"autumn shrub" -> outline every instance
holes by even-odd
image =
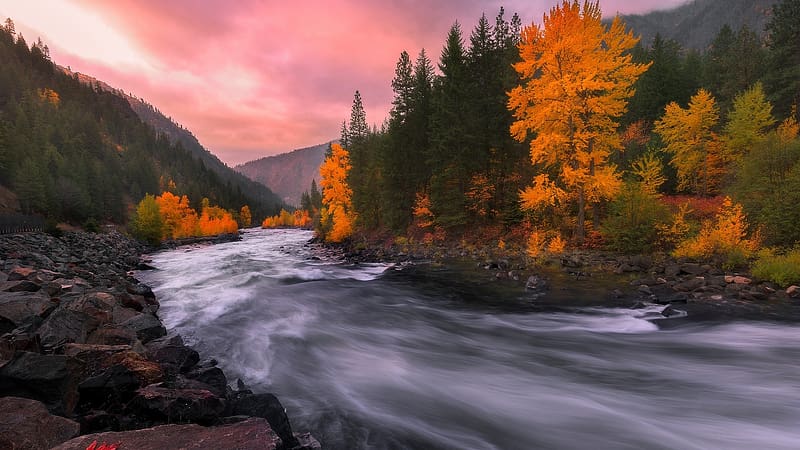
[[[800,247],[797,247],[784,254],[777,254],[773,251],[765,251],[760,253],[758,258],[752,267],[752,272],[756,277],[773,282],[781,286],[786,287],[793,284],[800,284]]]
[[[619,194],[610,205],[610,214],[602,226],[601,231],[609,247],[614,250],[629,253],[646,253],[652,251],[654,246],[658,241],[658,228],[668,221],[668,210],[658,199],[655,195],[642,188],[641,183],[629,182],[624,185]]]
[[[673,252],[673,256],[710,260],[717,260],[722,263],[724,268],[733,268],[744,264],[755,255],[759,245],[759,239],[755,237],[747,238],[748,228],[748,223],[741,205],[732,202],[730,198],[726,197],[714,220],[705,221],[702,225],[699,234],[681,242]]]
[[[133,216],[130,227],[131,234],[138,239],[153,245],[160,244],[163,234],[163,219],[160,212],[159,207],[154,196],[148,193],[138,204]]]

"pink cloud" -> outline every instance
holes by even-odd
[[[362,0],[342,1],[307,0],[303,2],[204,0],[113,0],[75,0],[77,5],[96,14],[124,36],[148,60],[145,68],[135,71],[81,58],[57,47],[57,36],[51,34],[56,61],[140,96],[191,130],[207,148],[231,165],[268,155],[320,143],[337,137],[342,119],[348,118],[354,90],[361,90],[369,121],[380,125],[388,111],[392,95],[390,84],[398,54],[405,49],[414,57],[423,46],[436,63],[449,26],[458,19],[466,36],[484,11],[492,23],[502,3],[493,1],[465,0],[428,1],[416,0],[375,1]],[[507,19],[517,10],[525,24],[540,20],[543,12],[552,6],[553,0],[516,0],[505,2]],[[644,0],[637,2],[603,1],[604,12],[637,12],[678,3],[682,0]]]

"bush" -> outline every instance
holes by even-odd
[[[686,257],[694,259],[719,260],[725,269],[731,269],[745,264],[747,260],[753,257],[758,247],[759,243],[757,238],[747,238],[748,223],[740,204],[736,204],[726,197],[714,221],[705,221],[698,235],[681,242],[673,252],[674,257]]]
[[[783,255],[777,255],[772,252],[765,252],[757,259],[752,268],[752,272],[756,277],[773,282],[781,286],[786,287],[795,284],[800,284],[800,248],[796,248]]]
[[[641,183],[629,182],[624,185],[619,194],[610,206],[610,214],[603,225],[602,230],[603,235],[611,249],[627,253],[646,253],[653,250],[653,246],[658,240],[659,227],[667,222],[668,211],[656,195],[645,190]]]

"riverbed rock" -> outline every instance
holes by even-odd
[[[83,312],[65,308],[60,308],[53,312],[39,329],[39,332],[43,345],[52,348],[69,343],[85,343],[89,335],[100,326],[101,320]]]
[[[705,284],[705,279],[702,277],[695,277],[686,280],[677,284],[673,287],[676,291],[687,292],[692,292],[704,286]]]
[[[791,298],[800,298],[800,286],[794,285],[790,285],[785,291],[786,294]]]
[[[249,419],[231,424],[214,427],[205,427],[193,424],[185,425],[170,424],[132,431],[96,433],[78,437],[53,448],[52,450],[65,450],[84,449],[93,442],[102,443],[121,443],[120,449],[155,450],[162,450],[166,448],[193,450],[226,449],[253,450],[276,450],[284,448],[281,440],[264,418],[249,418]]]
[[[25,280],[21,280],[17,281],[9,281],[2,283],[2,287],[0,287],[0,290],[6,292],[36,292],[40,290],[41,286],[33,281]]]
[[[706,271],[705,267],[697,263],[685,263],[680,266],[680,273],[691,275],[695,275],[696,276],[704,274]]]
[[[118,409],[134,397],[140,385],[139,379],[134,372],[122,365],[115,365],[106,369],[98,375],[85,379],[78,385],[78,389],[81,407],[91,409],[102,409],[107,408]]]
[[[16,292],[10,293],[4,292],[0,292],[0,316],[4,317],[18,326],[22,324],[27,318],[40,314],[45,310],[45,307],[51,303],[49,296],[43,292]]]
[[[174,336],[157,339],[150,342],[146,345],[148,358],[161,364],[168,372],[181,373],[185,373],[199,362],[199,356],[198,352],[184,344],[181,336]]]
[[[268,393],[261,394],[246,394],[234,397],[231,402],[231,405],[228,411],[231,415],[241,415],[265,418],[272,428],[283,441],[287,448],[292,448],[297,447],[299,443],[293,433],[288,417],[284,408],[275,395]]]
[[[0,398],[0,448],[12,450],[26,450],[47,449],[53,447],[73,438],[79,434],[80,428],[78,423],[63,417],[51,415],[42,403],[31,399],[8,396]]]
[[[742,276],[734,276],[728,275],[724,277],[726,283],[744,284],[748,284],[748,285],[752,283],[752,279]]]
[[[139,314],[120,324],[120,328],[128,329],[136,333],[137,337],[142,343],[146,343],[152,340],[157,339],[166,335],[166,329],[156,317],[150,314]]]
[[[165,387],[160,383],[144,387],[137,390],[134,397],[129,404],[128,408],[140,415],[159,422],[180,423],[189,423],[212,424],[225,410],[225,402],[208,390],[198,389],[174,389]]]
[[[71,408],[64,404],[66,396],[73,397],[69,391],[69,372],[67,366],[68,357],[61,355],[45,355],[29,352],[21,352],[10,361],[0,368],[0,396],[15,396],[38,400],[46,404],[49,409],[62,413]]]

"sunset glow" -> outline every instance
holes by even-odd
[[[448,1],[422,4],[416,0],[372,2],[347,1],[263,2],[122,0],[111,2],[88,0],[66,0],[57,2],[0,0],[0,18],[11,17],[30,44],[39,36],[49,46],[54,62],[97,78],[145,100],[192,131],[206,147],[230,165],[323,142],[337,137],[341,121],[348,117],[354,90],[362,93],[369,123],[381,125],[388,111],[392,95],[390,83],[398,54],[405,49],[414,56],[422,47],[437,61],[446,32],[454,20],[461,22],[467,36],[483,11],[492,23],[501,3],[492,1]],[[505,2],[507,17],[518,11],[524,24],[539,21],[552,2],[548,0],[520,1]],[[667,7],[679,4],[681,0],[632,2],[618,0],[601,2],[605,12],[639,13],[655,7]]]

